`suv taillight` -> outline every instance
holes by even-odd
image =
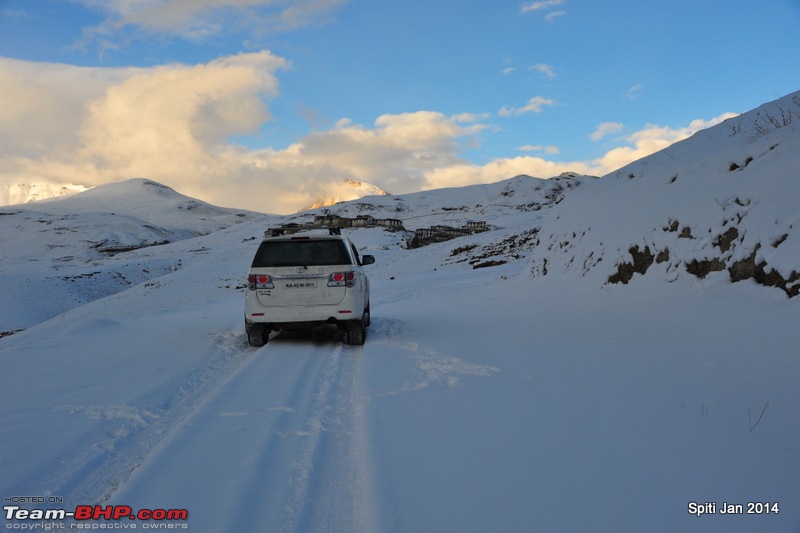
[[[356,280],[356,272],[335,272],[330,275],[327,285],[329,287],[354,287]]]
[[[270,289],[275,287],[270,276],[265,274],[248,274],[247,285],[249,290],[264,289]]]

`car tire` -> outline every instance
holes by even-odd
[[[269,330],[259,325],[252,325],[246,324],[246,330],[249,345],[255,347],[261,347],[267,344],[269,336]]]
[[[369,302],[364,312],[363,319],[364,325],[365,327],[369,327],[371,323],[371,314],[370,307]]]
[[[248,336],[248,341],[250,346],[257,347],[263,347],[267,342],[267,335],[263,334],[255,333],[249,333]]]
[[[353,345],[362,345],[365,343],[366,333],[366,327],[364,321],[357,321],[347,327],[348,344]]]

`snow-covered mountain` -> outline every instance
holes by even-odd
[[[800,95],[795,93],[715,126],[623,168],[568,195],[557,211],[552,211],[543,223],[533,255],[532,273],[537,276],[563,274],[592,277],[598,283],[634,283],[642,274],[670,281],[688,276],[699,279],[719,277],[733,282],[749,279],[759,284],[778,288],[791,297],[800,294],[800,175]]]
[[[67,196],[87,190],[85,187],[72,184],[68,185],[41,183],[0,183],[0,205],[6,205],[19,204]]]
[[[260,215],[247,211],[217,207],[182,195],[170,188],[149,180],[135,179],[124,182],[100,186],[65,198],[51,199],[28,204],[0,207],[4,231],[0,235],[6,248],[15,251],[6,258],[29,260],[64,260],[64,250],[67,258],[95,259],[117,253],[176,241],[208,234]]]
[[[24,204],[46,200],[62,198],[92,189],[81,185],[67,184],[14,182],[8,181],[0,184],[0,206]],[[317,184],[318,188],[315,195],[318,199],[308,208],[312,209],[329,206],[339,203],[358,199],[364,196],[385,195],[390,194],[375,185],[360,180],[350,179],[344,179],[339,181],[323,182]],[[151,181],[141,179],[137,181]]]
[[[125,252],[164,245],[212,233],[263,216],[252,212],[217,207],[185,196],[168,187],[149,180],[135,179],[124,182],[100,186],[71,196],[0,208],[0,246],[5,250],[0,265],[0,273],[7,284],[0,312],[0,331],[12,331],[24,328],[76,306],[120,291],[175,270],[182,260],[170,254],[142,253],[149,260],[135,260],[130,254],[114,257]]]
[[[399,195],[375,195],[282,217],[215,208],[145,179],[111,185],[62,199],[0,208],[0,280],[0,392],[0,493],[44,498],[16,502],[25,508],[115,505],[141,509],[187,509],[189,517],[169,525],[202,531],[796,531],[800,522],[800,487],[796,329],[800,314],[798,303],[800,108],[800,92],[739,116],[600,179],[569,174],[546,180],[521,175],[498,183]],[[328,214],[402,220],[403,228],[370,227],[345,229],[361,251],[378,258],[369,268],[373,322],[364,347],[345,346],[337,329],[279,333],[262,350],[248,347],[242,324],[244,276],[265,228]],[[484,221],[488,230],[413,249],[406,247],[417,229]],[[757,514],[748,514],[748,502],[759,502]]]
[[[367,196],[384,196],[390,194],[375,185],[358,180],[350,179],[343,179],[343,180],[324,184],[324,189],[318,192],[319,199],[308,208],[313,209],[330,206],[340,203],[358,199]]]

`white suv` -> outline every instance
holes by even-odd
[[[346,331],[349,344],[360,345],[365,342],[366,328],[370,324],[369,281],[361,266],[375,263],[372,255],[360,257],[355,247],[346,236],[342,236],[338,228],[324,228],[329,234],[305,233],[306,228],[285,227],[268,230],[254,257],[248,276],[245,303],[245,329],[251,346],[262,346],[268,342],[270,331],[310,327],[326,323],[335,324]]]

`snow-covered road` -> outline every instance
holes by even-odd
[[[258,350],[247,347],[239,334],[240,361],[202,406],[187,418],[147,463],[113,499],[118,502],[135,501],[146,507],[183,506],[192,501],[192,520],[208,531],[254,531],[267,529],[277,531],[331,530],[340,531],[370,531],[369,485],[363,426],[364,399],[359,384],[361,349],[344,345],[336,328],[317,331],[313,341],[296,334],[280,334],[268,347]]]
[[[799,317],[794,303],[744,284],[696,291],[689,286],[656,284],[637,293],[614,287],[601,290],[532,281],[515,266],[493,270],[419,273],[399,280],[377,279],[374,285],[374,319],[365,347],[347,346],[336,329],[279,334],[263,349],[250,348],[241,329],[241,295],[196,305],[166,308],[125,319],[57,317],[50,325],[63,328],[44,337],[40,326],[3,340],[3,493],[63,495],[76,504],[128,505],[134,508],[188,509],[192,531],[636,531],[791,531],[799,523],[796,409],[800,396],[795,383],[796,353],[791,332]],[[779,501],[780,515],[696,518],[686,511],[691,502]],[[748,410],[756,417],[766,401],[771,402],[759,425],[750,432]],[[99,315],[110,304],[95,304]]]

